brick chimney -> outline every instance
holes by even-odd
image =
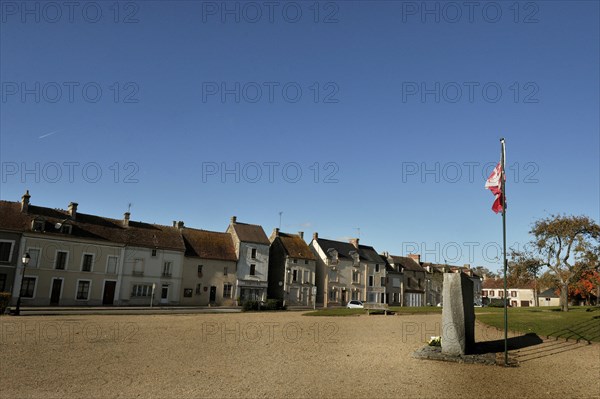
[[[349,241],[357,250],[359,247],[359,238],[352,238],[354,239],[350,239]]]
[[[22,196],[21,205],[21,212],[24,213],[28,213],[28,209],[30,201],[30,197],[31,197],[28,190],[26,190],[26,193]]]
[[[303,231],[299,231],[298,234],[300,237],[301,238],[303,239],[304,237],[304,233]]]
[[[236,216],[232,216],[230,220],[231,224],[236,224],[237,220],[237,217]]]
[[[280,233],[280,229],[278,228],[274,228],[273,231],[273,236],[277,237],[281,234],[278,233]]]
[[[409,254],[408,257],[412,259],[418,263],[419,265],[420,263],[420,254]]]
[[[71,219],[75,220],[76,219],[78,203],[72,202],[70,202],[68,206],[68,212],[71,218]]]
[[[318,240],[319,236],[318,237],[318,232],[314,232],[313,235],[313,240]]]
[[[124,213],[123,226],[125,227],[129,227],[130,216],[130,212],[126,212]]]
[[[178,221],[176,225],[176,227],[180,230],[184,228],[184,222],[182,221]]]

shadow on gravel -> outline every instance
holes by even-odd
[[[508,338],[508,350],[511,351],[522,349],[536,345],[540,345],[544,342],[536,333],[529,333],[521,336]],[[474,354],[499,353],[504,351],[504,340],[500,338],[500,340],[476,342],[470,353]]]

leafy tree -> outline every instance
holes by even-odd
[[[508,270],[507,281],[508,285],[513,287],[528,286],[532,281],[534,285],[534,298],[535,306],[539,306],[538,297],[539,292],[538,283],[538,278],[544,265],[539,259],[536,259],[532,253],[525,250],[515,250],[513,249],[510,256],[512,260],[508,264]]]
[[[585,261],[588,257],[599,252],[600,226],[593,220],[586,216],[553,215],[539,220],[534,223],[530,232],[533,236],[531,244],[532,251],[525,256],[536,260],[540,265],[548,267],[555,275],[559,281],[561,290],[560,295],[561,310],[568,311],[568,296],[569,286],[586,262]]]

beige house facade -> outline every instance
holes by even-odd
[[[226,233],[186,228],[182,230],[185,246],[185,255],[183,263],[182,289],[180,293],[180,304],[196,306],[230,306],[235,305],[235,293],[237,258],[231,235]]]

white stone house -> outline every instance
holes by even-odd
[[[233,216],[227,229],[227,233],[231,234],[235,248],[237,259],[236,281],[234,298],[237,298],[238,303],[250,300],[259,301],[265,301],[267,297],[269,252],[270,242],[262,227],[258,225],[241,223],[237,222],[237,218]]]

